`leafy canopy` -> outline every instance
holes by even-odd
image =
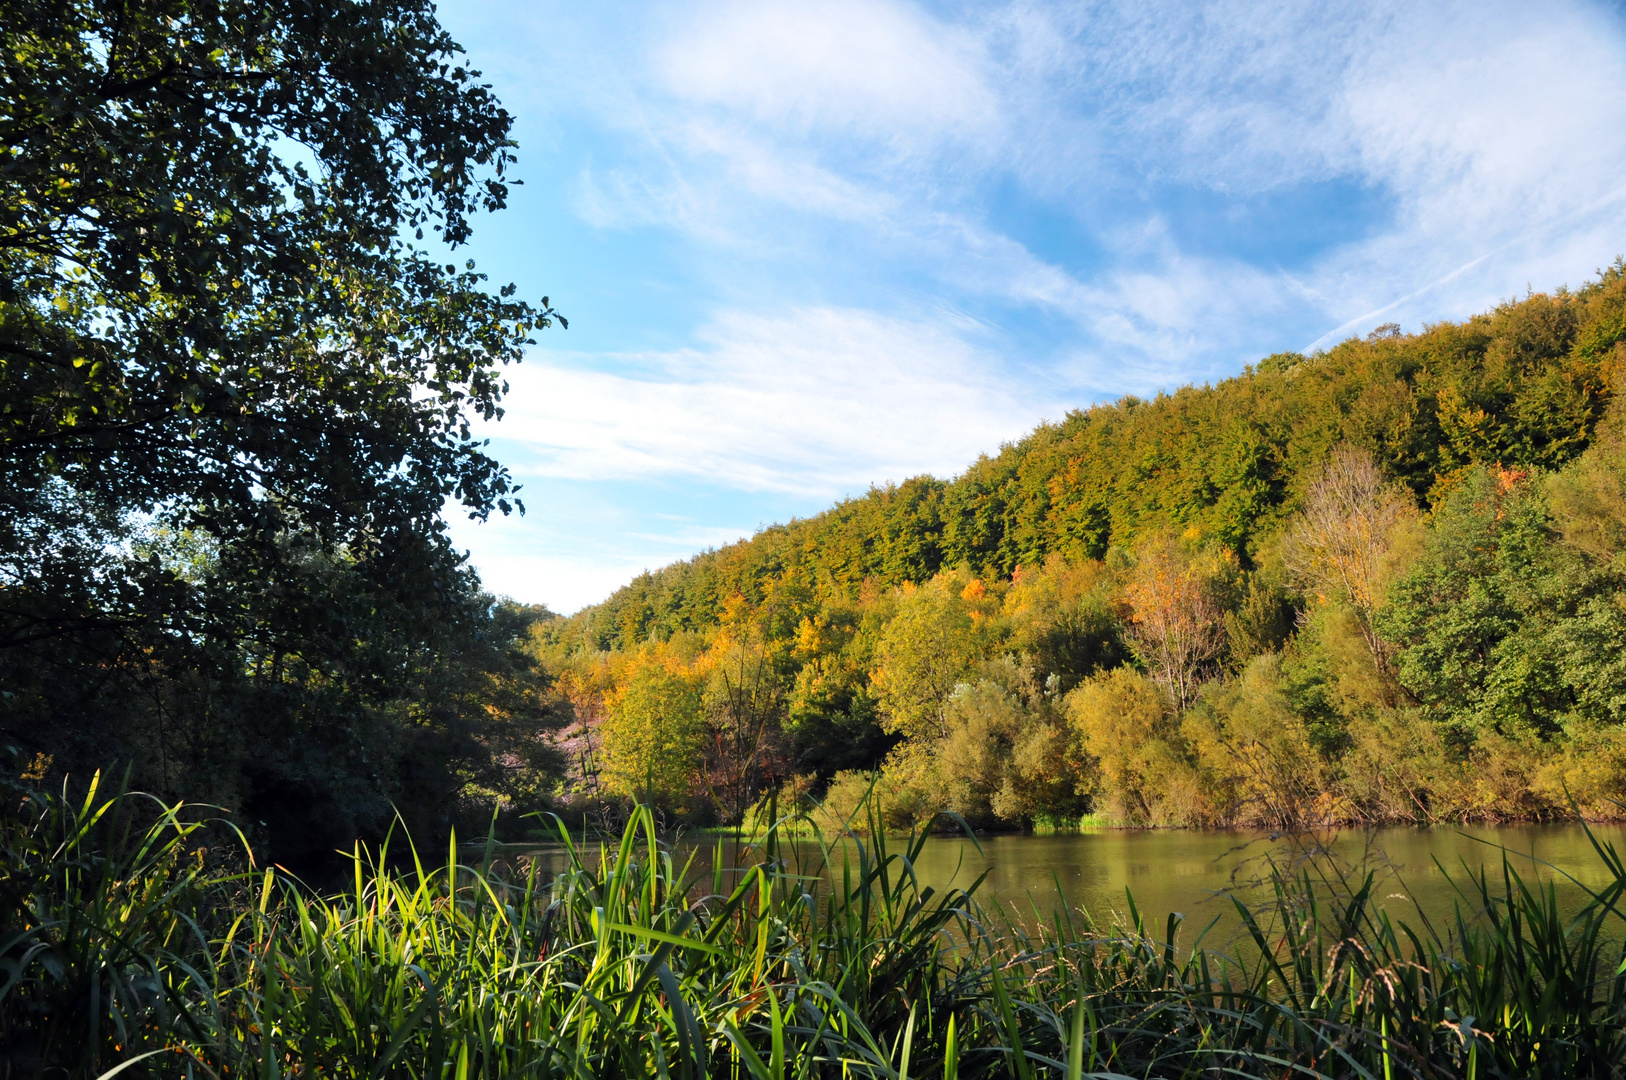
[[[505,205],[512,119],[464,63],[427,2],[85,3],[6,2],[0,26],[0,132],[0,394],[4,398],[3,489],[13,523],[46,514],[54,482],[66,482],[82,506],[148,512],[166,508],[218,535],[238,531],[264,536],[295,518],[329,546],[373,547],[395,533],[432,533],[443,500],[454,495],[476,515],[511,509],[513,484],[470,432],[469,419],[499,415],[500,368],[553,313],[481,288],[483,277],[444,258],[469,236],[471,213]]]
[[[558,315],[454,260],[479,214],[505,206],[513,161],[512,120],[439,24],[429,0],[0,0],[0,674],[8,736],[80,764],[136,759],[141,782],[209,798],[183,778],[262,770],[264,778],[225,781],[224,799],[304,786],[383,806],[412,784],[442,800],[479,757],[470,720],[498,706],[467,690],[500,677],[523,686],[490,605],[448,541],[441,510],[454,499],[475,517],[521,509],[510,474],[488,455],[470,424],[500,416],[504,365]],[[432,745],[431,760],[407,761],[411,745]]]

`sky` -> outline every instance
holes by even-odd
[[[1527,291],[1580,286],[1626,251],[1626,9],[1596,3],[1033,3],[917,4],[888,0],[647,3],[445,2],[440,17],[517,119],[520,186],[505,211],[479,222],[469,253],[491,280],[552,301],[571,326],[546,330],[511,374],[505,417],[483,432],[522,485],[527,514],[478,524],[451,509],[453,535],[494,593],[568,613],[600,600],[637,574],[921,472],[948,477],[1044,422],[1099,401],[1223,379],[1272,352],[1316,350],[1392,321],[1406,330],[1483,311]]]

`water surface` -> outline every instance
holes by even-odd
[[[1246,935],[1231,898],[1236,897],[1265,917],[1276,897],[1269,878],[1273,867],[1297,874],[1309,873],[1323,896],[1331,897],[1374,874],[1376,898],[1395,922],[1448,924],[1458,904],[1471,915],[1478,909],[1470,875],[1489,872],[1495,895],[1505,891],[1501,881],[1503,856],[1528,883],[1551,882],[1568,913],[1613,878],[1582,825],[1560,824],[1351,830],[1301,837],[1239,831],[1177,830],[1105,830],[1041,836],[935,837],[927,840],[914,869],[922,884],[937,890],[967,887],[986,871],[976,899],[1032,929],[1062,906],[1106,929],[1127,922],[1131,895],[1150,930],[1161,935],[1169,912],[1183,915],[1180,943],[1189,947],[1200,929],[1214,921],[1206,946],[1226,949]],[[712,842],[679,845],[678,858],[695,855],[695,871],[709,875],[716,845]],[[761,859],[760,851],[723,840],[724,862],[749,865]],[[1593,826],[1592,837],[1626,852],[1626,826]],[[806,870],[819,871],[818,849],[802,841],[795,846]],[[833,846],[837,874],[843,852],[856,863],[855,840]],[[546,868],[563,868],[562,854],[539,853]],[[891,838],[888,851],[902,852],[905,841]]]
[[[1450,919],[1457,902],[1473,908],[1470,875],[1489,871],[1499,894],[1504,851],[1511,866],[1528,881],[1551,881],[1568,911],[1578,908],[1587,896],[1583,887],[1597,889],[1613,878],[1579,825],[1525,825],[1498,827],[1357,829],[1297,838],[1257,833],[1189,830],[1107,830],[1072,835],[991,837],[982,839],[933,838],[922,852],[916,872],[936,886],[967,885],[986,869],[988,875],[979,893],[985,903],[996,903],[1025,923],[1050,914],[1064,898],[1068,907],[1085,911],[1102,927],[1128,916],[1130,895],[1144,917],[1160,931],[1169,911],[1185,916],[1186,939],[1215,918],[1214,944],[1226,944],[1242,930],[1232,896],[1253,907],[1268,907],[1276,897],[1269,879],[1272,867],[1310,876],[1327,896],[1374,874],[1375,894],[1391,918],[1413,922]],[[1626,828],[1593,828],[1594,837],[1626,851]],[[1458,888],[1471,890],[1466,901]]]
[[[1277,898],[1270,877],[1273,867],[1297,875],[1308,873],[1323,896],[1345,895],[1370,872],[1379,904],[1397,922],[1451,921],[1457,904],[1472,915],[1480,906],[1470,877],[1489,872],[1495,894],[1502,894],[1502,858],[1529,883],[1551,882],[1568,913],[1613,878],[1580,824],[1409,828],[1341,831],[1301,837],[1238,831],[1174,830],[1106,830],[1042,836],[934,837],[927,841],[914,868],[923,885],[966,888],[986,871],[977,899],[1032,929],[1062,906],[1091,918],[1101,930],[1128,921],[1130,896],[1149,927],[1161,935],[1169,912],[1183,915],[1182,943],[1189,946],[1199,930],[1214,921],[1207,945],[1227,948],[1245,934],[1232,897],[1264,916]],[[1626,826],[1592,827],[1595,840],[1626,852]],[[888,850],[902,851],[904,841],[892,840]],[[841,846],[831,854],[840,864]],[[704,852],[697,863],[710,866]]]

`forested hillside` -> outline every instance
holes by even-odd
[[[578,795],[659,795],[689,813],[730,815],[771,784],[840,793],[877,765],[904,816],[947,806],[988,824],[1071,819],[1089,811],[1124,821],[1203,823],[1537,815],[1567,813],[1566,784],[1590,813],[1607,814],[1626,777],[1626,694],[1621,411],[1614,403],[1626,362],[1626,267],[1620,262],[1581,289],[1526,296],[1483,315],[1406,334],[1391,325],[1316,355],[1274,354],[1222,383],[1075,411],[948,480],[920,476],[638,578],[600,605],[536,629],[534,647],[574,695]]]

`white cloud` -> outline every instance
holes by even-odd
[[[836,496],[887,479],[899,481],[925,471],[946,475],[961,470],[976,454],[1025,433],[1044,412],[1057,413],[1060,406],[1043,389],[1011,384],[997,376],[997,363],[955,331],[982,332],[947,315],[928,321],[879,316],[867,311],[817,307],[772,316],[726,313],[701,332],[702,348],[615,358],[621,371],[603,370],[604,361],[539,352],[511,374],[514,390],[507,415],[496,434],[527,445],[532,475],[588,479],[683,476],[739,488]]]
[[[533,483],[524,492],[530,511],[524,516],[495,516],[484,522],[473,522],[457,512],[447,516],[454,545],[469,551],[488,589],[524,603],[545,603],[554,611],[565,615],[602,599],[637,574],[683,559],[702,549],[726,545],[751,534],[758,525],[743,522],[730,528],[690,521],[661,520],[670,516],[604,506],[603,500],[569,484],[541,487]]]
[[[669,224],[757,259],[783,258],[792,249],[819,258],[833,226],[862,230],[848,241],[886,265],[928,266],[946,284],[981,296],[1051,308],[1079,321],[1089,345],[1133,350],[1128,366],[1154,372],[1210,363],[1247,334],[1213,318],[1268,321],[1294,303],[1331,329],[1416,294],[1406,317],[1460,315],[1526,279],[1576,276],[1576,263],[1540,258],[1538,248],[1592,265],[1609,258],[1595,231],[1619,217],[1613,206],[1593,210],[1626,169],[1626,127],[1599,121],[1626,113],[1626,70],[1617,18],[1583,5],[1372,5],[1333,10],[1307,3],[1058,7],[1018,3],[969,14],[952,25],[902,3],[842,0],[807,4],[715,4],[664,16],[674,31],[653,47],[653,79],[628,98],[611,95],[654,146],[642,166],[591,187],[591,219],[602,224]],[[1149,258],[1122,216],[1098,235],[1099,266],[1065,273],[982,221],[986,183],[1010,174],[1037,196],[1090,199],[1146,182],[1188,184],[1242,197],[1308,181],[1341,178],[1384,191],[1395,218],[1377,234],[1330,251],[1298,274],[1180,251],[1163,242]],[[1193,321],[1179,300],[1199,296],[1203,318]],[[1158,208],[1145,206],[1142,220],[1156,232]]]
[[[555,613],[567,615],[603,599],[643,571],[655,569],[691,555],[695,549],[652,545],[640,555],[607,554],[601,549],[591,547],[574,554],[561,554],[557,546],[533,544],[521,546],[505,545],[489,536],[490,524],[453,528],[454,542],[476,549],[475,561],[482,580],[493,593],[524,603],[544,603]]]
[[[1343,82],[1342,119],[1364,175],[1396,191],[1398,212],[1394,228],[1328,256],[1321,274],[1330,312],[1357,318],[1369,308],[1399,310],[1412,320],[1465,314],[1532,284],[1541,289],[1580,279],[1626,244],[1620,200],[1626,168],[1626,126],[1612,121],[1626,114],[1626,55],[1619,30],[1601,12],[1582,6],[1553,5],[1450,14],[1419,6],[1391,23],[1390,32],[1352,65]]]
[[[883,221],[899,201],[883,190],[848,179],[820,164],[815,155],[777,147],[749,132],[701,117],[672,123],[663,140],[679,147],[685,159],[680,166],[667,158],[638,167],[613,169],[601,175],[587,168],[578,179],[576,210],[597,227],[651,226],[681,229],[695,238],[732,248],[760,243],[760,235],[748,225],[761,203],[796,206],[798,213],[849,222]]]
[[[1477,19],[1460,7],[1448,19],[1427,6],[1412,7],[1348,72],[1342,97],[1352,141],[1358,148],[1364,171],[1401,187],[1421,203],[1423,223],[1473,227],[1500,224],[1500,212],[1512,207],[1540,215],[1566,212],[1616,183],[1626,128],[1609,120],[1626,114],[1626,58],[1617,34],[1609,35],[1599,13],[1578,6],[1511,6]]]
[[[898,149],[911,149],[922,139],[987,132],[996,120],[997,103],[982,74],[981,43],[973,33],[937,22],[912,5],[881,0],[748,0],[708,5],[682,17],[682,30],[657,48],[654,67],[665,89],[677,98],[751,120],[779,131],[833,128],[883,141]]]

